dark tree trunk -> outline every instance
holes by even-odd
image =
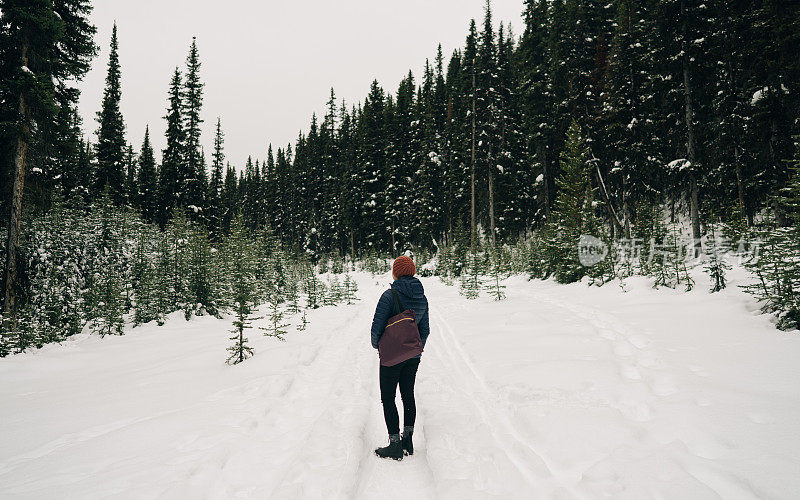
[[[496,246],[495,235],[495,222],[494,199],[494,189],[493,172],[490,167],[488,174],[488,195],[490,227],[490,242],[493,248]]]
[[[475,188],[475,156],[476,112],[476,102],[475,65],[475,61],[473,57],[472,72],[472,112],[471,121],[472,127],[471,150],[471,217],[470,240],[470,247],[474,250],[476,243],[477,230],[476,223],[476,211]]]
[[[700,245],[701,231],[699,217],[699,202],[698,187],[696,175],[696,156],[693,108],[693,96],[691,82],[690,65],[688,49],[688,22],[686,8],[686,0],[681,0],[682,29],[682,57],[685,103],[685,119],[687,134],[687,158],[690,163],[689,174],[689,187],[690,215],[695,248],[699,249]]]

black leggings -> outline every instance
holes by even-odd
[[[399,383],[404,410],[404,426],[414,426],[416,414],[414,394],[415,379],[420,360],[419,358],[413,358],[390,367],[380,366],[379,378],[380,382],[381,398],[387,430],[390,435],[399,433],[399,417],[395,402],[396,389]]]

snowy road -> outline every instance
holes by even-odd
[[[361,302],[312,312],[309,332],[291,332],[285,344],[250,332],[257,355],[240,366],[224,366],[228,321],[198,317],[187,323],[177,315],[163,327],[147,325],[119,338],[84,338],[0,361],[0,498],[648,498],[796,498],[800,493],[800,389],[800,337],[775,331],[765,317],[748,313],[746,299],[736,289],[712,296],[701,290],[687,294],[639,287],[627,294],[611,286],[600,289],[509,279],[506,302],[467,301],[434,279],[423,280],[431,303],[432,332],[417,378],[418,416],[414,455],[399,462],[378,460],[371,451],[386,440],[377,382],[377,355],[369,345],[368,330],[377,297],[388,280],[359,275]]]

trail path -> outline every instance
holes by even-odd
[[[509,300],[494,304],[487,297],[471,303],[435,280],[424,280],[431,303],[431,334],[417,377],[418,413],[414,455],[399,462],[377,459],[372,450],[386,441],[377,381],[378,361],[367,334],[377,297],[387,281],[359,274],[359,303],[313,311],[309,332],[291,332],[285,344],[250,333],[257,355],[239,366],[223,365],[230,321],[211,318],[170,319],[164,327],[145,325],[120,338],[86,338],[0,361],[0,498],[501,498],[761,498],[790,498],[800,491],[797,414],[800,398],[791,381],[798,381],[798,341],[773,335],[749,345],[753,329],[766,330],[763,319],[743,312],[736,319],[747,332],[713,337],[714,346],[690,342],[700,333],[687,330],[693,314],[728,314],[669,295],[661,306],[648,294],[621,302],[610,293],[510,280]],[[676,300],[690,317],[678,319],[665,310]]]

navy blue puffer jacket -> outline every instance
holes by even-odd
[[[423,285],[417,278],[409,276],[401,276],[390,285],[398,293],[402,308],[406,310],[411,309],[415,311],[416,319],[422,343],[424,347],[430,332],[428,302],[425,296]],[[386,290],[381,296],[378,302],[372,324],[371,333],[371,342],[373,347],[377,349],[379,341],[385,329],[389,318],[397,314],[391,290]]]

